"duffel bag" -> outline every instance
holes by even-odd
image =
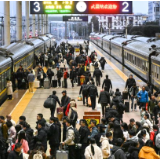
[[[56,100],[53,98],[47,98],[47,101],[46,99],[43,106],[45,107],[43,108],[52,108],[56,107]]]

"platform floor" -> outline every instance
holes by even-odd
[[[49,121],[50,115],[50,110],[43,107],[43,104],[47,97],[51,94],[52,94],[53,89],[57,91],[57,95],[61,100],[63,88],[52,88],[50,89],[38,89],[33,93],[28,93],[28,90],[25,94],[19,103],[22,106],[17,105],[12,113],[13,118],[17,123],[18,119],[18,115],[22,113],[27,119],[27,121],[31,126],[34,129],[36,125],[36,120],[38,112],[43,114],[45,119]],[[117,67],[110,60],[106,58],[107,62],[107,63],[105,67],[105,71],[103,73],[103,77],[101,80],[101,84],[107,73],[112,81],[113,89],[115,91],[116,88],[119,88],[121,92],[122,91],[123,91],[125,86],[125,82],[128,77]],[[80,87],[79,86],[75,86],[74,88],[71,87],[71,83],[69,79],[68,80],[68,84],[67,95],[72,98],[77,99],[79,92]],[[128,113],[125,113],[124,116],[123,121],[129,123],[129,118],[133,118],[137,121],[141,120],[140,119],[140,113],[138,112],[132,112]],[[84,106],[83,105],[82,101],[77,101],[79,119],[83,118],[84,111],[91,111],[91,108]],[[90,52],[94,50],[98,53],[98,57],[99,59],[102,55],[103,56],[99,49],[94,45],[91,42],[90,47]],[[96,105],[96,110],[101,111],[100,103]],[[101,88],[102,87],[98,87],[98,91],[100,92]],[[57,103],[57,107],[59,107],[58,105]],[[98,102],[98,97],[97,100]]]

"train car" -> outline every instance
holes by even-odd
[[[97,37],[97,45],[102,48],[103,48],[103,36],[104,38],[105,34],[98,34]]]

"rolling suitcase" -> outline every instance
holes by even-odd
[[[130,112],[130,105],[129,101],[125,101],[125,112]]]
[[[44,89],[49,89],[50,87],[50,83],[48,78],[47,77],[44,81]]]
[[[39,88],[40,86],[40,81],[34,81],[34,88]]]
[[[63,151],[62,148],[62,144],[60,144],[60,150],[57,150],[56,153],[56,159],[68,159],[69,157],[69,152],[68,151],[64,149]]]

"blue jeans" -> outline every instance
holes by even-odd
[[[134,106],[134,108],[135,110],[136,108],[136,103],[135,106],[134,103],[134,99],[136,98],[132,97],[131,96],[131,101],[132,101],[131,105],[131,109],[133,109],[133,104]]]

